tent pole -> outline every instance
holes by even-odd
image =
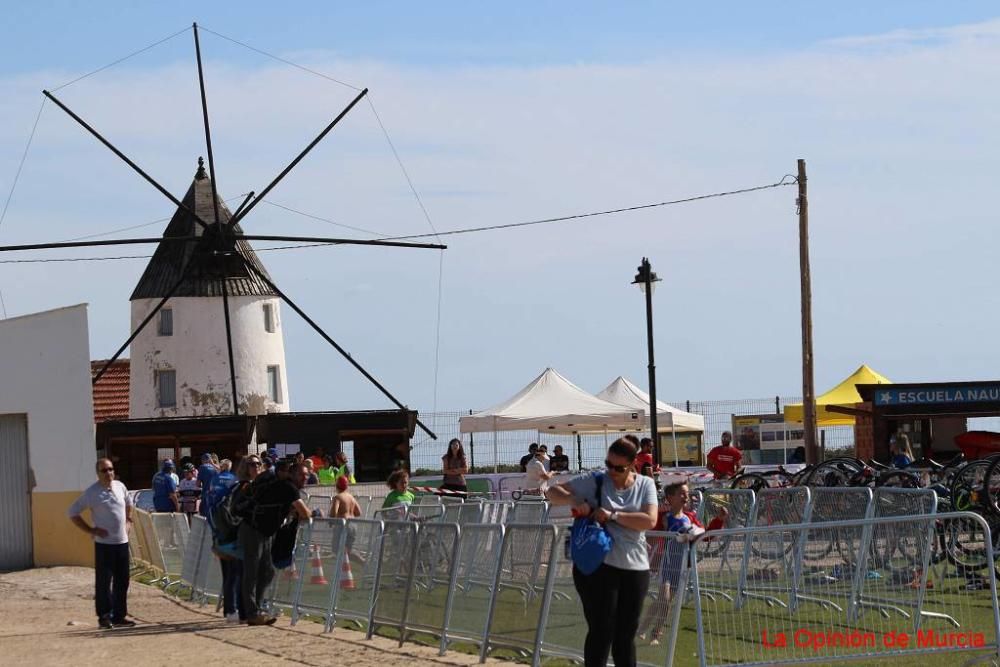
[[[679,468],[678,446],[677,444],[675,424],[674,423],[673,416],[671,413],[671,434],[673,443],[674,455],[674,467]]]
[[[582,459],[582,440],[581,435],[577,432],[576,436],[577,454],[578,470],[583,470]]]
[[[494,414],[493,439],[494,470],[494,474],[498,473],[499,462],[498,453],[497,428],[497,419]]]

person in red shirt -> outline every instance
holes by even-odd
[[[642,475],[642,470],[643,466],[648,464],[655,470],[657,467],[654,461],[652,450],[653,443],[650,438],[643,438],[640,443],[640,451],[637,455],[634,464],[636,472]]]
[[[707,459],[707,468],[714,473],[715,479],[732,478],[741,467],[742,455],[741,451],[732,444],[732,434],[727,431],[722,433],[721,440],[721,445],[714,447],[709,453]]]

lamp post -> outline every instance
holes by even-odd
[[[649,392],[650,403],[649,412],[651,435],[653,441],[654,459],[658,466],[661,462],[660,442],[657,427],[657,408],[654,353],[652,307],[652,296],[656,283],[660,281],[647,258],[643,257],[632,284],[637,285],[645,295],[647,328]]]

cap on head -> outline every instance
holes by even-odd
[[[183,466],[183,470],[185,473],[190,472],[194,472],[195,470],[195,466],[191,463],[187,463]]]
[[[349,485],[349,482],[346,475],[342,475],[337,478],[336,483],[336,488],[340,491],[346,491]]]
[[[162,463],[162,470],[170,470],[175,469],[175,465],[172,459],[165,459]]]
[[[277,449],[271,448],[267,450],[267,455],[273,460],[277,460],[279,457]]]
[[[201,459],[200,459],[203,463],[210,462],[212,461],[212,457],[210,453],[205,453],[201,455]]]

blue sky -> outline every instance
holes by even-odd
[[[2,10],[9,29],[0,42],[0,194],[6,197],[45,88],[52,88],[190,25],[192,21],[358,86],[364,84],[438,230],[504,223],[660,201],[778,181],[802,157],[809,162],[817,389],[831,387],[863,361],[898,381],[996,378],[995,332],[1000,325],[994,275],[995,213],[988,201],[1000,169],[1000,85],[1000,25],[989,2],[715,3],[709,8],[677,3],[355,3],[131,3],[101,4],[13,3]],[[655,297],[659,392],[668,401],[799,394],[798,274],[793,187],[751,195],[560,225],[450,238],[444,261],[437,408],[474,409],[504,400],[549,365],[595,393],[620,373],[645,386],[645,329],[641,297],[628,283],[643,255],[665,280]],[[274,277],[341,342],[404,401],[426,412],[434,405],[438,255],[406,251],[322,249],[261,254]],[[222,195],[229,198],[266,183],[353,95],[351,90],[282,65],[206,33],[203,38]],[[170,206],[48,104],[0,234],[2,243],[73,238],[168,217]],[[59,96],[180,195],[187,188],[203,146],[189,32],[59,92]],[[271,195],[271,201],[353,226],[396,235],[429,231],[369,107],[362,105]],[[78,264],[0,264],[0,288],[10,315],[84,301],[90,303],[93,358],[108,357],[128,334],[128,294],[144,267],[142,259]],[[294,409],[373,408],[386,402],[286,311],[289,390]],[[358,233],[262,205],[246,228],[313,235]]]
[[[118,57],[132,45],[141,46],[196,21],[219,32],[250,41],[264,50],[328,49],[345,57],[375,59],[408,64],[530,64],[588,62],[633,62],[669,54],[755,53],[797,49],[846,35],[883,33],[900,28],[917,29],[978,22],[996,15],[994,2],[943,3],[930,0],[889,0],[877,3],[852,0],[834,3],[748,2],[697,3],[635,2],[630,3],[545,1],[517,3],[453,2],[410,3],[377,1],[359,3],[305,2],[283,5],[272,2],[209,3],[188,1],[83,3],[78,1],[10,3],[3,10],[7,25],[17,28],[5,34],[0,72],[17,72],[28,68],[61,67],[78,62],[106,63]]]

